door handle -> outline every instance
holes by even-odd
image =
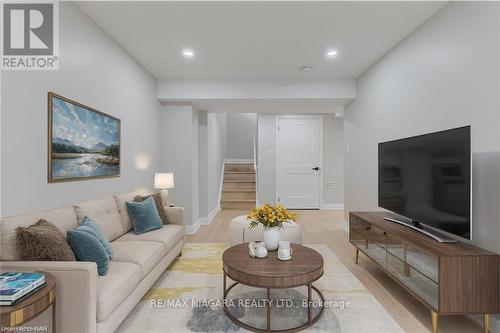
[[[321,170],[320,169],[320,167],[313,167],[312,170],[317,171]]]

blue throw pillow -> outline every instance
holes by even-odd
[[[163,226],[162,222],[156,207],[153,197],[149,197],[149,198],[141,202],[126,202],[127,209],[130,216],[132,220],[133,225],[135,234],[141,234],[150,231],[162,228]]]
[[[113,257],[112,256],[112,249],[110,243],[104,234],[99,226],[93,221],[89,218],[85,217],[82,223],[77,229],[78,230],[84,231],[89,233],[95,236],[103,246],[107,253],[109,258]]]
[[[97,264],[98,274],[102,276],[106,275],[109,267],[109,258],[105,249],[99,240],[93,235],[90,233],[76,229],[67,232],[67,239],[78,261],[83,261],[94,262]]]

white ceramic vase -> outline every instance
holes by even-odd
[[[268,251],[273,251],[278,249],[280,238],[279,228],[275,227],[276,228],[265,228],[263,232],[263,238],[265,246]]]

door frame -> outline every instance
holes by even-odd
[[[276,115],[275,120],[275,203],[278,204],[279,184],[279,163],[278,165],[279,157],[278,133],[279,121],[281,119],[319,119],[320,123],[319,135],[320,139],[320,151],[319,162],[320,172],[319,179],[320,184],[319,189],[319,200],[318,207],[302,208],[305,209],[320,209],[323,204],[323,199],[324,194],[323,187],[323,148],[324,134],[323,136],[324,120],[323,115],[310,114],[294,114],[292,115]]]

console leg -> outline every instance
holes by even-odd
[[[490,314],[483,314],[483,327],[484,333],[489,333],[490,325]]]
[[[355,263],[358,264],[359,256],[359,250],[360,249],[356,248],[355,257]]]
[[[437,333],[438,331],[438,313],[434,311],[431,311],[432,325],[432,331],[433,333]]]

